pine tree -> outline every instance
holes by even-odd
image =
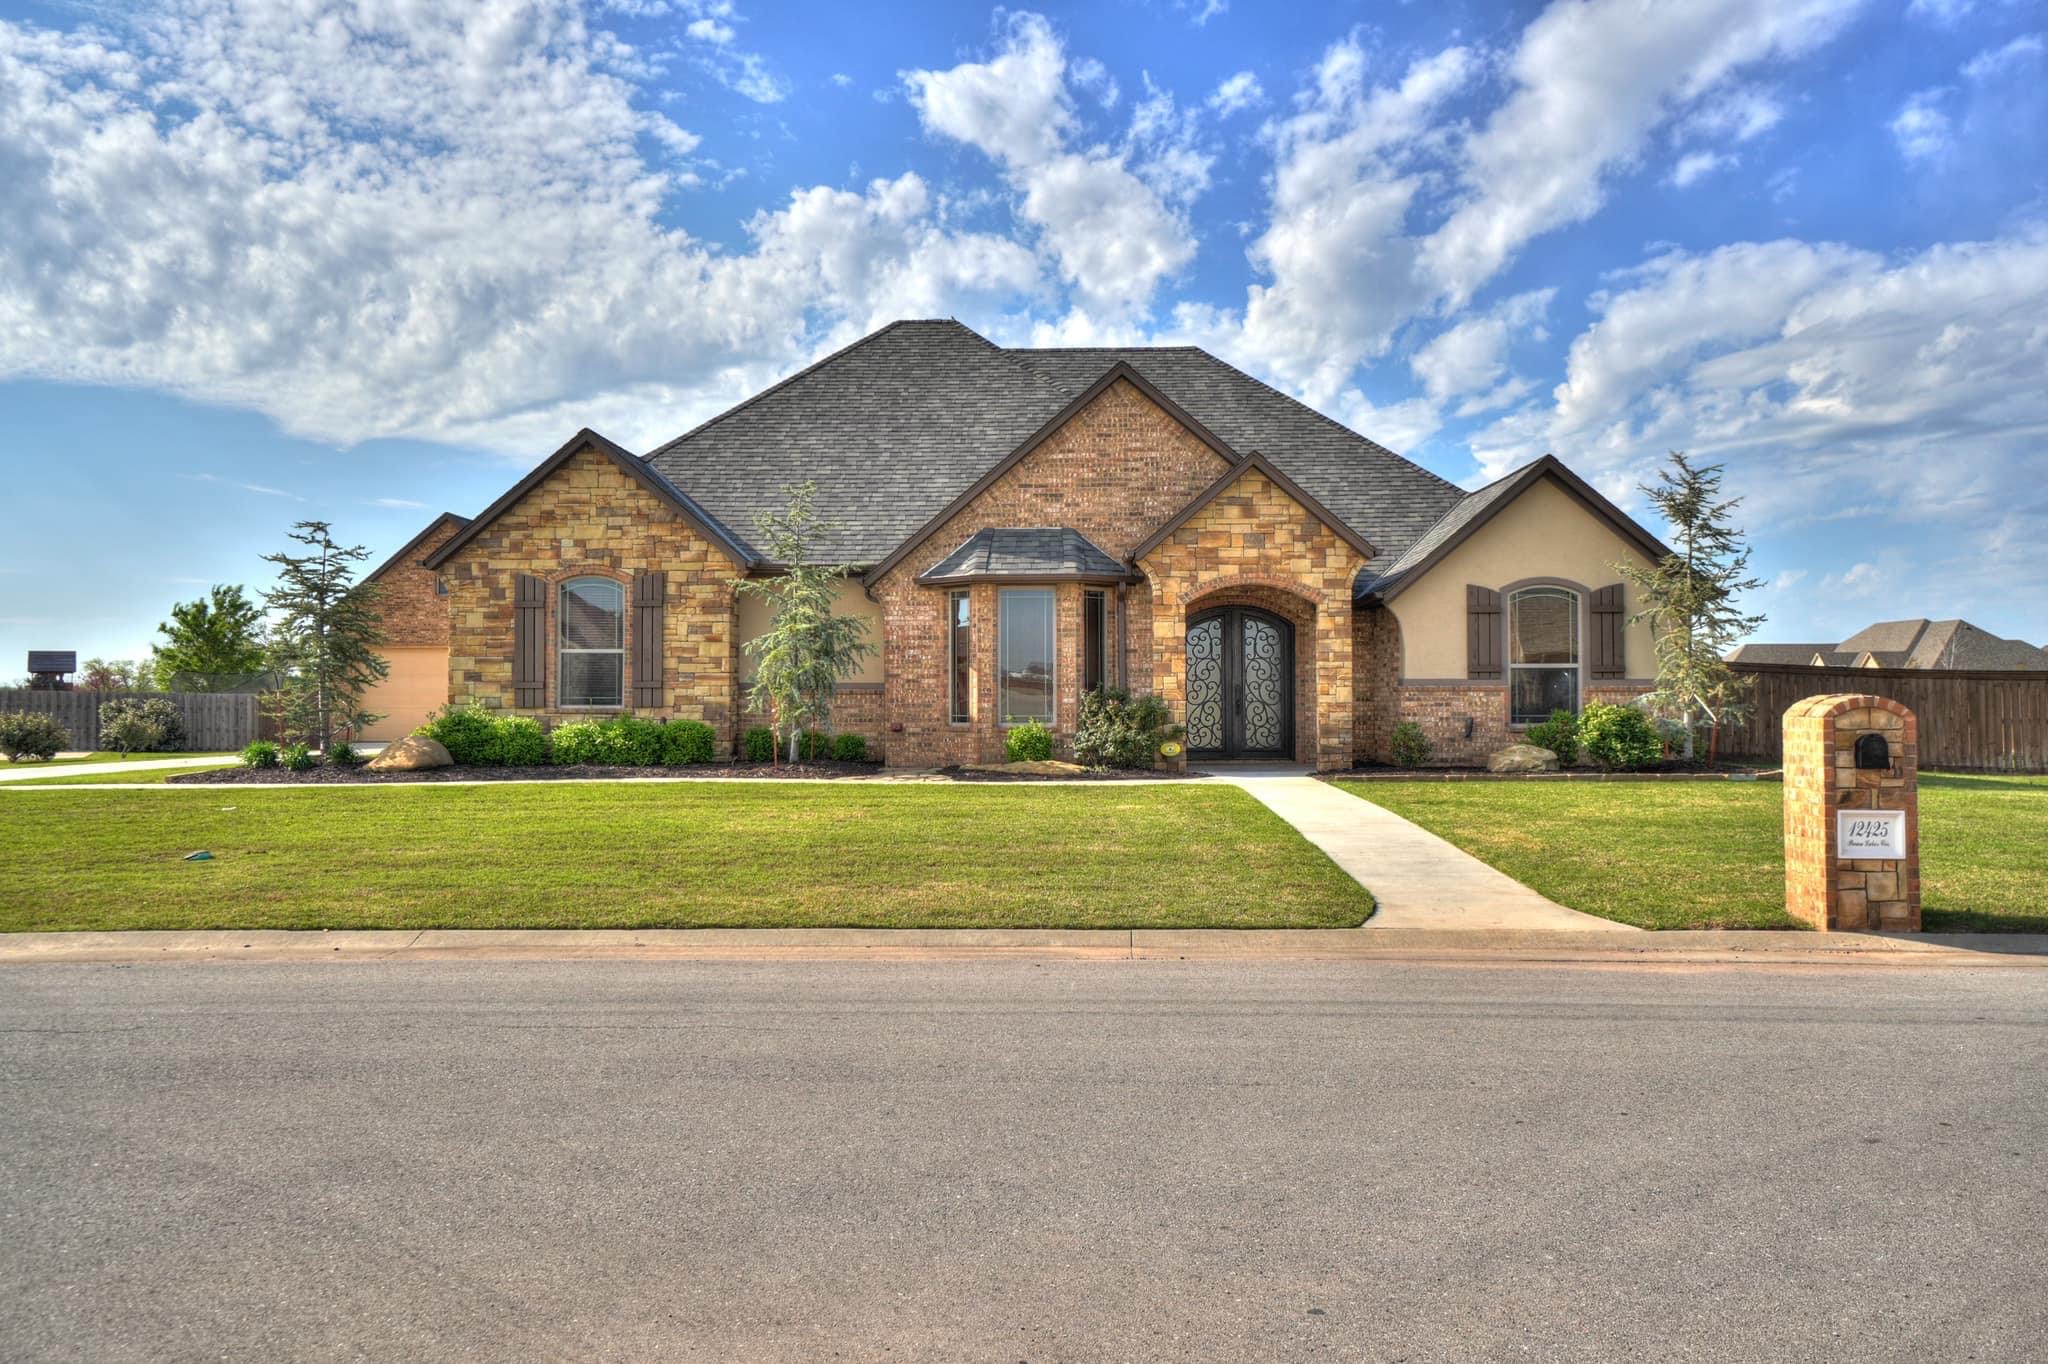
[[[1728,516],[1742,500],[1720,498],[1722,465],[1694,466],[1682,452],[1672,451],[1656,483],[1638,486],[1671,527],[1677,550],[1649,569],[1625,562],[1613,567],[1636,586],[1642,607],[1629,622],[1650,621],[1656,638],[1657,686],[1650,701],[1661,711],[1675,716],[1684,727],[1684,758],[1694,758],[1696,730],[1740,717],[1748,708],[1741,703],[1749,682],[1734,675],[1724,656],[1737,641],[1755,631],[1766,618],[1739,612],[1734,601],[1738,594],[1762,587],[1762,581],[1747,575],[1750,550]]]
[[[786,512],[756,517],[756,525],[772,561],[785,567],[780,577],[735,580],[735,590],[770,600],[774,611],[768,631],[743,646],[757,663],[749,698],[755,707],[768,713],[779,738],[786,735],[790,761],[797,760],[799,737],[807,729],[827,729],[836,683],[854,674],[877,646],[862,640],[868,624],[857,618],[834,614],[838,584],[852,573],[851,567],[810,563],[811,549],[822,524],[814,511],[815,483],[807,482],[782,489],[789,500]]]
[[[160,690],[203,691],[244,685],[245,678],[262,670],[265,660],[261,608],[237,585],[213,585],[208,596],[172,605],[169,619],[157,627],[166,640],[154,650],[154,676]]]
[[[387,675],[388,665],[375,649],[383,642],[377,585],[355,582],[355,565],[368,555],[362,546],[342,548],[332,540],[329,523],[307,520],[296,524],[289,537],[312,550],[303,556],[284,553],[262,556],[279,567],[279,586],[263,594],[273,616],[269,652],[270,665],[280,680],[269,704],[284,738],[329,747],[339,731],[359,729],[381,718],[360,709],[362,694]]]

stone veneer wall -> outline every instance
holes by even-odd
[[[1783,714],[1784,840],[1788,913],[1817,928],[1834,930],[1919,931],[1921,927],[1921,882],[1918,855],[1917,771],[1918,767],[1917,717],[1903,704],[1881,696],[1836,694],[1805,698]],[[1836,859],[1836,813],[1844,808],[1904,810],[1908,859]],[[1887,738],[1894,764],[1891,770],[1855,768],[1853,749],[1858,737],[1875,731]]]
[[[1322,769],[1342,768],[1352,763],[1354,722],[1352,586],[1364,558],[1352,547],[1257,470],[1253,468],[1144,557],[1139,566],[1153,583],[1154,691],[1166,701],[1177,721],[1184,720],[1186,695],[1185,622],[1190,610],[1221,600],[1226,589],[1269,588],[1295,598],[1312,612],[1312,627],[1296,638],[1296,670],[1313,672],[1313,704],[1301,707],[1296,715],[1297,749]],[[1312,738],[1312,747],[1303,742],[1305,729]]]
[[[664,706],[641,714],[703,720],[718,732],[721,756],[730,752],[735,705],[733,560],[674,510],[594,449],[576,454],[441,566],[449,587],[451,697],[512,710],[513,596],[516,573],[538,574],[553,584],[578,576],[612,577],[628,589],[627,697],[632,690],[630,580],[635,569],[663,569],[668,573],[664,639]],[[548,612],[547,707],[522,711],[555,722],[606,713],[556,706],[556,594],[551,592]]]
[[[1004,732],[996,717],[997,585],[979,582],[969,589],[973,630],[973,720],[961,726],[950,723],[947,589],[919,586],[914,579],[977,531],[992,527],[1073,527],[1119,560],[1229,468],[1228,462],[1125,380],[1113,384],[935,531],[872,587],[883,608],[889,762],[895,765],[932,765],[1001,759]],[[1110,616],[1108,671],[1115,677],[1117,640],[1122,639],[1131,690],[1152,689],[1153,611],[1146,584],[1126,587],[1126,609],[1119,618],[1116,587],[1104,587]],[[1078,714],[1081,585],[1069,582],[1056,585],[1056,740],[1065,752]]]
[[[417,562],[438,549],[456,534],[461,527],[443,516],[437,529],[417,546],[405,562],[391,565],[373,580],[383,589],[379,609],[387,644],[397,647],[422,647],[445,646],[450,642],[450,602],[434,589],[438,575]]]

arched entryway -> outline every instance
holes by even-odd
[[[1272,612],[1250,606],[1222,606],[1189,616],[1187,630],[1186,746],[1191,757],[1293,759],[1295,751],[1295,656],[1293,623]]]

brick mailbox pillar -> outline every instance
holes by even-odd
[[[1912,712],[1893,700],[1869,695],[1835,694],[1806,698],[1783,713],[1786,911],[1821,930],[1920,931],[1921,918],[1917,814],[1917,722]]]

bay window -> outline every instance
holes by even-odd
[[[1050,726],[1054,719],[1055,631],[1054,592],[1049,588],[1012,588],[999,592],[999,718],[1005,726],[1036,719]]]

